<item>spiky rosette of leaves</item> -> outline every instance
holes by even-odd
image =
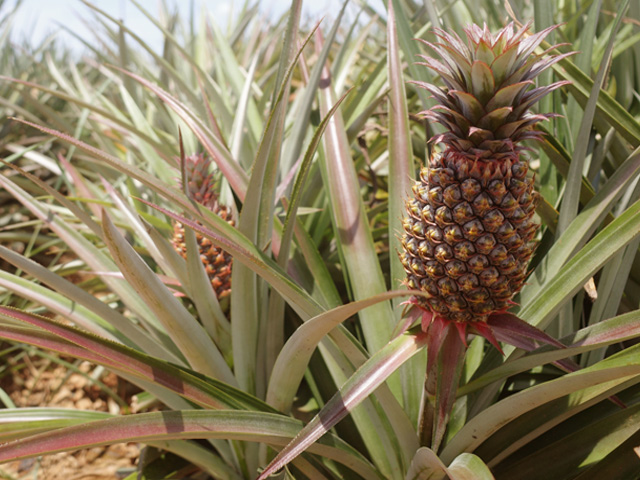
[[[555,55],[548,55],[557,45],[540,54],[534,54],[535,50],[549,33],[558,26],[552,26],[538,33],[527,36],[530,22],[516,31],[511,23],[493,35],[486,26],[471,25],[464,30],[467,37],[467,44],[456,34],[437,29],[435,33],[441,41],[434,43],[422,40],[441,60],[423,55],[423,64],[438,73],[445,88],[422,82],[415,82],[430,92],[438,104],[422,114],[428,118],[443,125],[447,131],[435,136],[432,140],[454,150],[457,154],[473,160],[480,159],[494,162],[513,157],[521,149],[520,142],[529,139],[538,139],[542,133],[531,128],[537,123],[556,114],[550,113],[531,113],[530,108],[545,95],[567,83],[561,81],[535,88],[534,78],[570,53]]]
[[[212,160],[201,153],[189,156],[184,159],[184,171],[187,193],[191,199],[210,210],[232,225],[234,224],[230,209],[219,202],[219,198],[214,179],[214,175],[211,169]],[[208,238],[196,232],[196,240],[198,244],[200,256],[217,297],[221,299],[228,296],[231,290],[231,276],[232,258],[230,254],[214,245]],[[186,259],[186,247],[184,233],[184,226],[177,221],[174,226],[173,244],[175,249]]]

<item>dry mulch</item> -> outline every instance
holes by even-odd
[[[9,395],[17,407],[49,407],[104,411],[114,413],[121,413],[119,404],[89,379],[45,358],[25,355],[12,368],[11,362],[17,362],[14,358],[5,359],[8,369],[14,369],[10,375],[4,375],[0,380],[0,385]],[[140,450],[138,444],[118,444],[106,447],[98,447],[70,453],[62,453],[8,463],[0,465],[0,478],[19,480],[111,480],[120,479],[129,474],[135,466]],[[128,386],[119,380],[112,374],[103,374],[99,380],[123,398],[130,397],[131,392],[127,392]],[[78,366],[82,372],[90,374],[95,367],[85,361]]]

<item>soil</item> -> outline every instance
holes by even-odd
[[[122,413],[121,405],[100,386],[96,385],[90,378],[67,368],[52,360],[34,355],[25,350],[23,355],[16,355],[5,359],[4,374],[0,380],[0,386],[10,397],[17,407],[43,407],[70,408],[110,412],[115,414]],[[107,480],[122,479],[134,471],[140,451],[138,444],[117,444],[106,447],[99,447],[72,452],[62,453],[7,463],[0,465],[0,478],[15,480]],[[131,392],[130,386],[121,381],[113,374],[104,373],[98,376],[103,385],[126,401],[130,400]],[[78,369],[89,376],[100,373],[94,365],[84,362],[78,365]]]

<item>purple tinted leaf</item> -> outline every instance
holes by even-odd
[[[263,471],[258,480],[263,480],[287,464],[310,446],[343,418],[378,387],[404,363],[425,346],[427,337],[425,333],[419,332],[415,334],[405,334],[391,341],[360,367],[356,372],[330,400],[323,408],[273,460]]]
[[[434,420],[431,448],[437,451],[445,434],[451,410],[455,401],[458,385],[464,362],[464,355],[466,348],[454,324],[449,323],[444,340],[437,348],[439,353],[436,369],[429,372],[432,376],[437,374],[435,404],[436,410]]]
[[[143,442],[164,441],[174,439],[229,439],[264,442],[276,446],[285,445],[299,430],[300,422],[280,414],[242,411],[227,411],[183,410],[147,413],[118,417],[95,421],[33,436],[0,446],[0,462],[27,458],[40,455],[123,442]],[[366,460],[350,446],[336,437],[330,436],[311,446],[310,451],[343,464],[366,478],[380,478]]]

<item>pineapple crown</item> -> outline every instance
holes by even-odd
[[[542,133],[531,129],[535,124],[556,114],[533,114],[528,110],[539,100],[550,92],[570,82],[562,81],[535,88],[534,78],[555,63],[573,53],[546,56],[548,52],[560,46],[556,45],[538,55],[533,53],[548,34],[559,25],[552,26],[536,34],[527,35],[530,23],[515,31],[512,22],[493,35],[486,26],[472,25],[464,29],[467,39],[466,44],[456,33],[450,34],[437,28],[434,33],[442,41],[436,43],[420,40],[439,56],[440,60],[420,54],[424,61],[419,63],[437,72],[445,85],[444,89],[429,83],[413,82],[431,92],[438,104],[422,114],[427,118],[442,124],[447,131],[436,136],[431,140],[442,143],[464,156],[472,159],[501,160],[514,157],[522,148],[519,143],[527,139],[539,139]]]
[[[212,160],[208,157],[201,153],[185,156],[182,168],[183,181],[186,183],[186,193],[191,199],[213,211],[219,210],[217,190],[215,186],[214,175],[211,169]]]

